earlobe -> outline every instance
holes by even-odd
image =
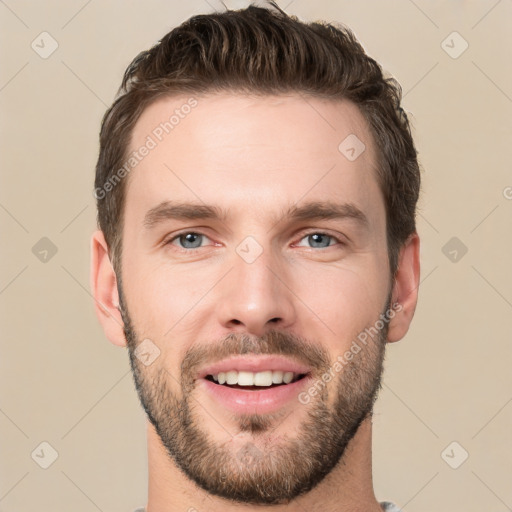
[[[106,336],[113,344],[120,346],[126,346],[126,341],[124,333],[122,316],[119,310],[119,299],[117,285],[117,279],[108,254],[108,247],[102,230],[96,230],[91,237],[91,259],[90,284],[95,303],[95,312],[102,326]]]
[[[413,318],[417,302],[420,273],[420,252],[419,254],[420,240],[417,233],[413,233],[407,240],[401,248],[399,258],[399,264],[392,293],[392,306],[396,304],[394,309],[395,313],[389,323],[389,327],[387,339],[388,342],[396,342],[403,338],[406,334]]]

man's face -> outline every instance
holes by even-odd
[[[390,308],[390,281],[386,241],[385,204],[376,179],[374,146],[362,115],[353,104],[294,96],[258,97],[223,94],[198,97],[195,108],[180,109],[190,98],[164,98],[148,107],[136,124],[130,147],[133,152],[152,139],[156,144],[131,173],[127,183],[123,237],[121,307],[136,386],[144,408],[168,452],[185,474],[208,492],[245,503],[284,503],[311,489],[336,466],[359,426],[371,411],[380,383],[387,328],[378,318]],[[213,206],[226,214],[225,218],[177,218],[154,210],[165,201]],[[301,209],[309,203],[342,205],[344,216],[333,218],[290,217],[289,208]],[[229,378],[254,378],[263,385],[248,387],[229,384]],[[293,382],[269,386],[269,379],[278,381],[279,372],[293,372]],[[179,109],[179,119],[167,132],[156,129]],[[152,360],[137,356],[135,349],[143,340]],[[360,334],[373,327],[374,338]],[[228,383],[219,384],[227,371]],[[352,348],[353,358],[343,355]]]

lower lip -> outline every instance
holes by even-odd
[[[280,409],[289,403],[295,401],[299,403],[298,396],[302,389],[308,385],[309,375],[299,380],[289,384],[254,391],[234,388],[227,386],[217,384],[204,378],[200,379],[200,386],[204,388],[207,393],[226,408],[238,413],[253,414],[258,414],[269,413]]]

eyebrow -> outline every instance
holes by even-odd
[[[228,211],[219,207],[205,204],[176,201],[164,201],[147,211],[142,224],[147,231],[168,220],[202,220],[209,219],[225,222],[229,217]],[[336,203],[329,201],[314,201],[300,206],[292,205],[280,215],[273,219],[275,225],[285,218],[292,222],[303,221],[339,219],[351,219],[356,221],[362,226],[367,228],[369,224],[367,216],[354,203]]]

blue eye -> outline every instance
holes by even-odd
[[[176,235],[163,244],[166,245],[177,245],[173,243],[176,241],[180,242],[178,248],[183,250],[186,252],[191,252],[200,249],[202,246],[201,242],[203,238],[209,239],[207,236],[199,232],[187,231],[188,232],[183,232]],[[340,245],[345,245],[339,238],[324,232],[314,231],[304,235],[300,240],[308,239],[308,242],[313,244],[312,248],[318,248],[320,249],[329,247],[335,245],[330,242],[334,241]],[[326,243],[327,241],[327,245],[323,245]]]
[[[199,237],[204,237],[205,235],[195,232],[185,232],[178,235],[168,241],[167,244],[170,244],[176,240],[180,240],[180,243],[184,241],[185,247],[181,247],[185,249],[190,249],[192,250],[200,248],[201,244],[197,245],[197,241],[202,239]],[[192,247],[188,245],[186,244],[192,244]]]
[[[307,239],[311,242],[315,244],[321,244],[327,240],[328,242],[334,240],[341,244],[341,242],[339,239],[333,236],[326,233],[320,232],[314,232],[304,236],[302,239]],[[330,246],[332,244],[328,243],[328,245],[324,247],[313,246],[313,248],[325,248]]]

